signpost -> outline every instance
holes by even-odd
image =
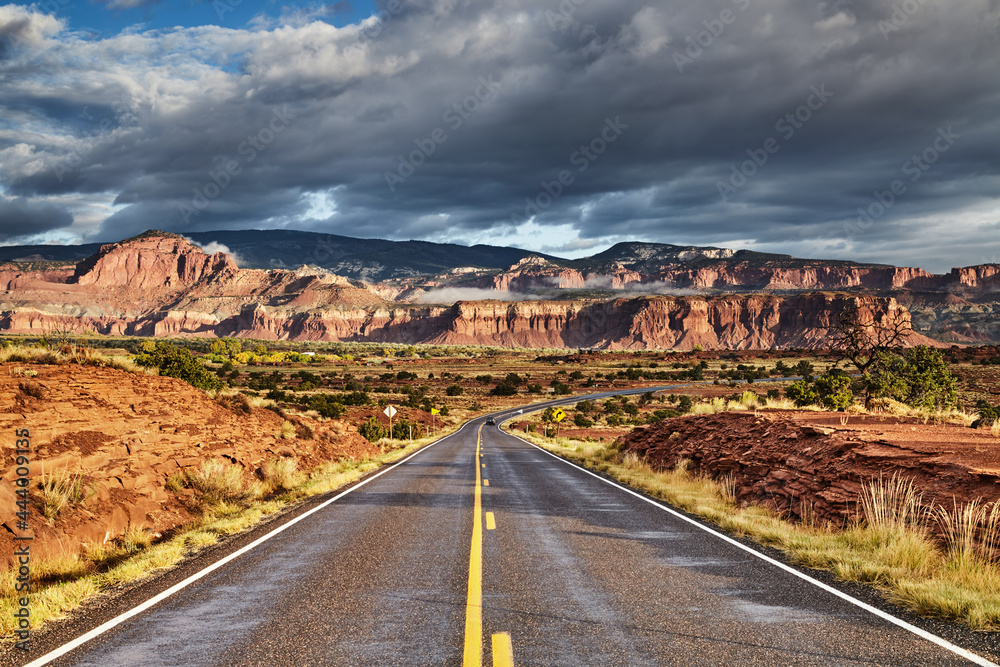
[[[392,440],[392,420],[393,416],[398,412],[393,406],[390,405],[385,408],[384,413],[388,417],[389,421],[389,439]]]
[[[552,416],[553,421],[556,422],[556,432],[554,437],[558,437],[558,426],[561,421],[566,417],[566,413],[560,408],[556,408],[553,413]]]
[[[435,420],[434,416],[440,413],[440,410],[436,408],[431,408],[430,413],[431,411],[432,419],[432,434],[436,433],[435,424]]]

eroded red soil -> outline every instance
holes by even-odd
[[[950,505],[954,499],[960,504],[978,498],[988,501],[1000,500],[1000,440],[986,431],[954,425],[925,424],[916,419],[872,416],[846,416],[838,413],[765,411],[677,417],[633,432],[621,440],[625,451],[633,451],[658,468],[671,468],[681,459],[690,459],[694,468],[716,479],[730,474],[735,480],[738,502],[766,505],[798,518],[811,510],[820,521],[844,522],[856,516],[858,495],[863,485],[880,475],[889,476],[898,473],[913,480],[927,501]]]

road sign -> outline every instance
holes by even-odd
[[[384,414],[390,419],[394,417],[397,412],[397,411],[394,407],[390,405],[384,410]]]
[[[562,409],[558,408],[553,412],[552,418],[556,422],[561,422],[565,418],[566,414]]]
[[[432,415],[435,415],[440,414],[440,410],[436,408],[431,408],[430,412],[431,412]]]

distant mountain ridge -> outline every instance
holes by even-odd
[[[293,230],[242,230],[199,232],[182,235],[203,247],[216,242],[227,247],[244,269],[294,268],[304,264],[318,266],[351,279],[375,282],[441,274],[466,267],[497,270],[505,270],[529,257],[539,257],[556,266],[593,272],[612,269],[616,264],[640,273],[658,270],[665,264],[705,265],[737,263],[768,264],[785,268],[798,268],[811,265],[863,267],[887,266],[838,260],[799,259],[791,256],[721,248],[638,242],[623,242],[593,256],[572,260],[519,248],[485,245],[468,246],[420,241],[395,241],[359,238]],[[91,243],[79,245],[36,245],[0,247],[0,262],[24,260],[62,262],[83,260],[99,252],[103,244]]]
[[[146,336],[235,336],[244,338],[541,347],[724,349],[825,346],[839,311],[853,303],[878,318],[909,314],[890,297],[808,294],[790,296],[752,295],[707,298],[644,296],[626,298],[548,301],[457,300],[449,305],[421,305],[385,299],[380,292],[391,288],[348,279],[314,267],[268,270],[240,268],[224,251],[210,254],[179,235],[153,232],[102,247],[98,253],[73,265],[38,269],[0,268],[0,332],[43,335],[53,331]],[[548,260],[531,257],[517,266],[548,268]],[[914,333],[907,340],[913,344],[934,342]]]
[[[348,278],[373,282],[423,275],[432,275],[467,266],[498,270],[506,268],[529,256],[537,255],[551,261],[566,261],[556,257],[517,248],[483,245],[468,246],[420,241],[392,241],[377,239],[365,239],[292,230],[243,230],[234,231],[199,232],[182,235],[201,246],[217,243],[226,246],[242,267],[258,269],[295,268],[304,264],[318,266]],[[0,247],[0,263],[24,259],[31,261],[79,261],[98,253],[104,244],[85,244],[76,246],[40,245]]]

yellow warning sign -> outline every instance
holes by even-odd
[[[561,422],[565,418],[566,414],[561,408],[557,408],[553,413],[552,417],[555,422]]]

